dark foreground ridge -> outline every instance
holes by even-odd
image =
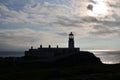
[[[82,64],[63,66],[65,65],[52,65],[52,67],[49,63],[49,65],[43,65],[39,63],[22,63],[14,61],[14,58],[7,58],[5,59],[1,58],[0,61],[0,80],[119,80],[120,78],[120,64],[113,65],[99,64],[90,64],[92,63],[86,64]],[[64,62],[64,64],[68,63],[67,61],[71,62],[68,60],[72,58],[70,56],[68,59],[57,61],[57,63],[63,64],[62,62]],[[72,62],[70,63],[73,63],[73,60],[71,60]]]

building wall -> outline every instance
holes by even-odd
[[[36,57],[40,59],[46,59],[50,60],[50,59],[54,60],[55,59],[59,59],[64,57],[67,56],[78,53],[79,52],[79,48],[72,48],[74,49],[66,48],[40,48],[36,49],[29,49],[29,51],[25,51],[25,56],[28,57]]]

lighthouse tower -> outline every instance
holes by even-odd
[[[69,34],[69,35],[68,48],[74,48],[74,36],[72,32]]]

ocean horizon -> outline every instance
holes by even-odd
[[[89,51],[93,53],[94,53],[95,56],[99,57],[104,64],[115,64],[120,63],[120,51]],[[20,57],[24,56],[24,52],[22,51],[0,51],[0,57]]]

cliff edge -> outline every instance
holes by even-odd
[[[61,64],[66,65],[73,64],[71,65],[78,64],[102,64],[101,60],[99,59],[101,58],[96,57],[93,53],[86,51],[80,51],[79,53],[70,55],[70,56],[63,58],[54,62],[57,64],[60,64],[63,65]]]

